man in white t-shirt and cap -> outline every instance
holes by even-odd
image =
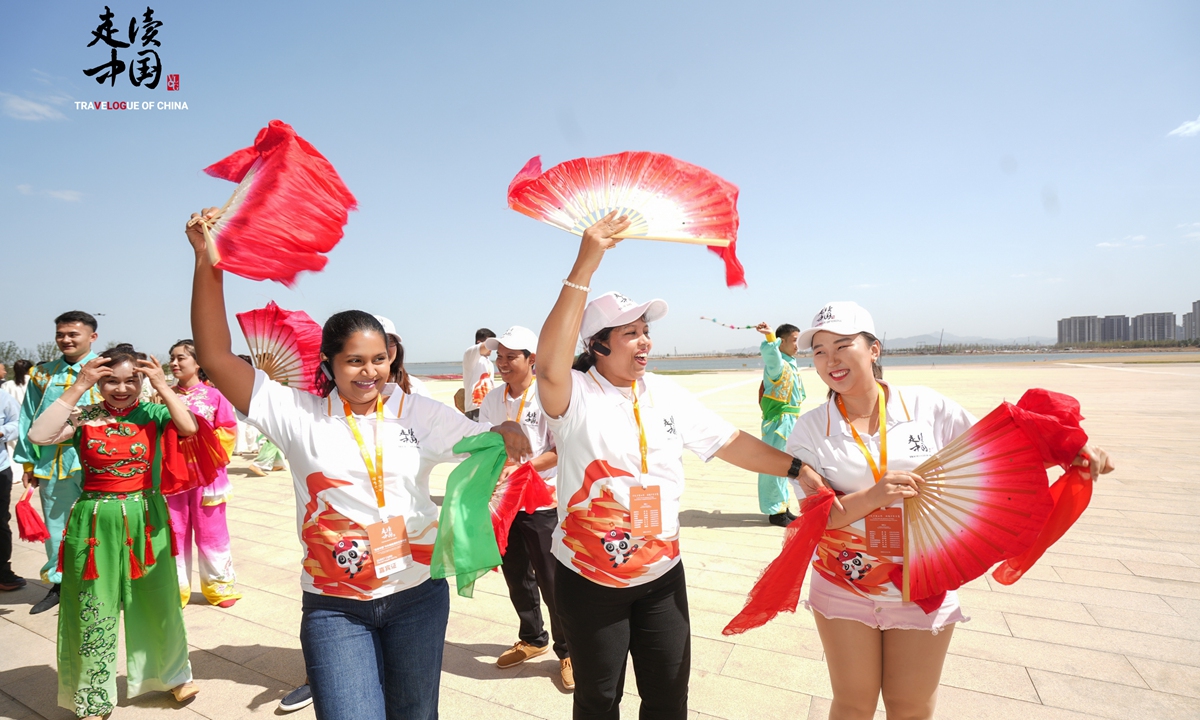
[[[497,660],[499,668],[510,668],[547,652],[551,646],[559,660],[562,683],[568,689],[574,688],[574,678],[566,641],[557,613],[554,592],[554,576],[557,563],[550,548],[557,521],[557,502],[555,498],[557,455],[555,444],[538,399],[534,371],[538,338],[531,329],[514,325],[499,337],[486,339],[482,342],[494,355],[497,368],[504,383],[491,390],[480,405],[478,420],[495,425],[511,420],[518,423],[529,439],[532,449],[531,467],[548,487],[550,502],[532,512],[519,511],[512,523],[501,569],[509,589],[509,596],[519,619],[519,640]],[[550,617],[550,633],[546,631],[539,600],[539,590]],[[506,478],[519,467],[515,464],[506,466],[501,477]]]
[[[487,328],[480,328],[475,335],[476,344],[467,349],[463,358],[463,400],[460,408],[469,419],[478,420],[480,404],[493,387],[494,366],[490,358],[491,352],[485,343],[487,339],[496,337],[495,333]]]

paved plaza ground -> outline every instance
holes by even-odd
[[[1084,517],[1020,582],[1008,588],[982,577],[960,590],[961,602],[971,621],[956,628],[939,690],[938,718],[1041,720],[1094,717],[1123,720],[1200,718],[1200,385],[1200,363],[1084,364],[1041,363],[897,367],[886,370],[890,382],[927,385],[955,398],[978,416],[1036,386],[1071,393],[1082,402],[1088,433],[1114,455],[1118,470],[1102,480]],[[682,546],[694,633],[690,707],[695,718],[826,718],[832,693],[811,615],[801,610],[741,636],[723,637],[720,629],[742,606],[747,590],[780,548],[783,530],[769,526],[757,511],[756,477],[718,461],[705,465],[689,454],[682,517]],[[181,709],[163,692],[124,698],[112,718],[234,718],[275,714],[277,699],[305,678],[297,634],[300,620],[299,559],[291,481],[284,472],[253,478],[240,457],[230,469],[236,491],[228,510],[239,588],[246,596],[229,611],[208,606],[197,591],[185,611],[193,670],[202,693]],[[516,640],[517,621],[498,572],[477,583],[474,600],[453,596],[442,676],[441,718],[570,718],[571,696],[557,684],[558,664],[551,653],[507,672],[496,669],[494,659]],[[56,707],[55,646],[57,611],[31,617],[27,609],[45,594],[45,586],[32,581],[23,591],[0,595],[0,718],[71,718],[71,713]],[[684,374],[675,378],[744,431],[757,432],[757,372]],[[33,579],[44,559],[42,547],[16,542],[14,570]],[[822,402],[825,388],[811,370],[805,370],[808,409]],[[637,717],[637,689],[630,671],[622,717]],[[433,381],[435,397],[448,401],[457,385]],[[448,467],[434,475],[434,493],[440,495]],[[294,716],[313,718],[311,707]]]

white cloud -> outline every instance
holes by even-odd
[[[49,105],[7,93],[0,93],[0,107],[5,115],[15,119],[33,121],[60,119],[65,118],[62,113]]]
[[[858,289],[867,289],[879,287],[879,284],[863,283],[865,284],[860,284],[854,285],[851,287]]]
[[[58,199],[70,202],[77,202],[82,198],[82,194],[78,191],[70,190],[50,190],[45,192],[45,194]]]
[[[1025,278],[1030,277],[1030,275],[1026,273],[1016,273],[1018,274],[1013,274],[1009,277],[1016,278]]]
[[[1104,248],[1109,248],[1122,247],[1123,245],[1122,243],[1114,242],[1101,242],[1096,245],[1097,247]]]
[[[1169,136],[1190,137],[1200,135],[1200,116],[1197,120],[1185,122],[1167,134]]]
[[[27,196],[43,194],[54,198],[68,202],[79,202],[82,198],[82,193],[74,190],[54,190],[36,191],[30,184],[21,184],[15,187],[19,193]]]
[[[1126,241],[1133,242],[1144,242],[1148,237],[1144,235],[1135,235],[1133,236],[1127,236],[1123,239]]]

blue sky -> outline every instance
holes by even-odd
[[[936,331],[994,337],[1053,336],[1059,316],[1184,311],[1200,296],[1200,43],[1200,4],[1183,2],[851,3],[353,3],[154,3],[165,72],[181,74],[180,92],[98,84],[81,72],[104,60],[99,46],[87,48],[102,2],[12,4],[0,64],[0,211],[5,219],[1,337],[29,347],[52,336],[51,317],[74,307],[101,313],[101,341],[122,340],[159,352],[189,331],[190,252],[181,229],[190,211],[224,202],[232,187],[200,169],[245,145],[274,117],[290,123],[332,161],[360,202],[323,274],[303,276],[295,290],[231,277],[226,282],[230,313],[275,301],[320,318],[352,306],[388,315],[399,325],[411,361],[456,360],[478,326],[541,325],[575,255],[577,238],[506,209],[506,185],[529,158],[540,153],[546,166],[571,158],[632,150],[663,151],[707,168],[741,187],[739,248],[750,288],[725,289],[720,262],[701,248],[631,241],[610,254],[592,286],[641,298],[664,297],[673,310],[654,330],[658,351],[739,348],[755,339],[697,319],[805,324],[826,300],[854,299],[873,312],[879,330],[894,338]],[[186,100],[187,111],[76,111],[74,101]],[[121,31],[147,4],[108,0]]]

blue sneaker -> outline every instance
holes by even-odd
[[[312,704],[313,699],[310,687],[307,683],[296,688],[285,695],[280,701],[278,707],[280,711],[287,712],[292,712],[303,708]]]

